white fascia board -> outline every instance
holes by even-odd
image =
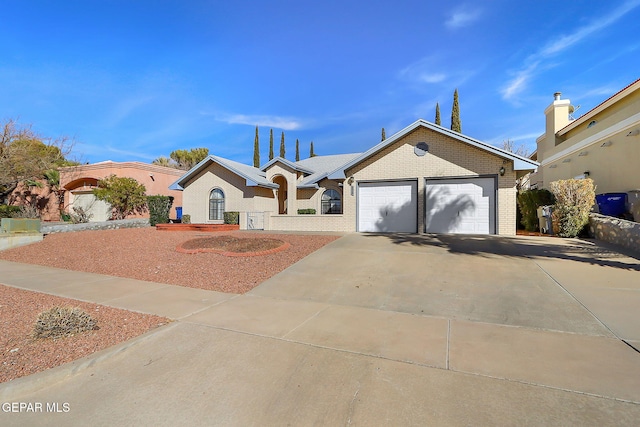
[[[640,122],[640,113],[637,113],[587,138],[541,161],[540,165],[545,166],[558,160],[566,156],[573,154],[590,146],[598,143],[605,139],[609,138],[613,135],[624,131],[627,129],[632,127]]]

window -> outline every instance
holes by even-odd
[[[329,189],[323,193],[321,200],[321,214],[341,214],[342,212],[341,197],[337,190]]]
[[[215,189],[211,191],[209,201],[209,220],[224,220],[224,193],[219,189]]]

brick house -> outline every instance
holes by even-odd
[[[361,153],[314,157],[295,162],[278,157],[257,168],[215,156],[209,156],[173,183],[170,188],[183,191],[183,212],[190,215],[193,223],[222,223],[224,211],[239,211],[241,229],[250,229],[310,231],[411,232],[514,235],[516,231],[516,180],[538,167],[536,162],[423,120],[418,120],[365,152]]]

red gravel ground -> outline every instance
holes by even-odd
[[[72,232],[47,235],[42,242],[0,252],[0,259],[137,279],[156,282],[233,293],[244,293],[330,242],[339,237],[334,235],[315,235],[273,234],[249,232],[224,232],[208,233],[189,231],[177,232],[159,231],[149,228]],[[244,238],[269,238],[288,242],[291,246],[286,250],[268,255],[251,257],[227,257],[214,253],[185,254],[175,251],[176,246],[191,239],[228,235]]]
[[[233,293],[244,293],[311,253],[337,238],[337,236],[315,235],[302,235],[231,232],[218,233],[158,231],[152,228],[63,233],[48,235],[42,242],[0,252],[0,259],[110,275]],[[0,383],[66,363],[127,340],[169,321],[165,318],[137,313],[0,285]],[[290,247],[280,252],[263,256],[243,257],[228,257],[213,253],[188,254],[176,252],[176,246],[191,239],[229,235],[244,238],[270,238],[289,243]],[[39,313],[56,305],[80,307],[96,318],[100,329],[58,339],[33,340],[31,334]]]
[[[113,308],[0,285],[0,359],[0,382],[4,382],[28,375],[72,361],[142,334],[166,323],[170,320],[157,316],[131,312]],[[38,314],[57,305],[62,306],[80,307],[97,320],[98,329],[58,339],[32,339],[32,333]]]

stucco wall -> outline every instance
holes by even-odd
[[[592,116],[586,117],[576,126],[565,132],[561,130],[556,141],[557,145],[548,143],[549,135],[538,139],[538,161],[543,162],[535,178],[539,188],[548,188],[550,182],[562,179],[567,179],[582,175],[585,171],[589,171],[589,177],[594,180],[597,193],[622,192],[640,188],[640,177],[637,160],[640,156],[640,135],[626,136],[631,130],[640,129],[640,89]],[[550,162],[554,155],[559,157]],[[603,143],[610,144],[602,148]],[[592,121],[597,122],[589,127]]]
[[[138,162],[115,162],[108,161],[92,164],[75,166],[60,169],[60,175],[61,187],[65,189],[64,200],[64,205],[67,210],[74,200],[74,192],[90,192],[95,187],[97,180],[113,175],[132,178],[145,186],[147,195],[165,195],[174,197],[173,207],[182,206],[182,192],[168,189],[171,184],[183,175],[185,171],[156,165]],[[49,192],[47,186],[43,188],[29,188],[32,193],[41,200],[41,213],[43,221],[56,221],[60,220],[57,197]],[[12,203],[20,203],[23,199],[24,187],[18,187],[12,196]],[[148,212],[138,215],[131,215],[131,218],[140,217],[149,217]],[[176,216],[173,208],[170,217]]]
[[[511,162],[504,164],[506,171],[504,176],[499,176],[498,171],[504,165],[501,158],[469,145],[425,128],[418,128],[400,140],[348,171],[347,177],[354,176],[354,186],[360,181],[394,180],[401,179],[418,179],[418,231],[424,231],[424,200],[425,178],[490,175],[498,177],[497,212],[498,222],[496,230],[499,235],[514,235],[516,228],[515,174]],[[348,223],[353,224],[353,231],[356,225],[356,191],[351,192],[349,184],[345,183],[344,190],[344,214]],[[424,156],[414,155],[414,147],[419,142],[426,142],[429,146],[429,152]]]
[[[209,195],[213,189],[220,188],[225,194],[225,211],[251,212],[258,211],[277,211],[277,204],[273,190],[260,187],[247,187],[244,179],[213,162],[209,167],[197,175],[183,187],[183,214],[190,214],[192,223],[209,223],[220,222],[209,220]]]

